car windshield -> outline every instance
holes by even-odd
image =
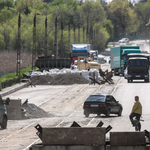
[[[105,102],[105,96],[101,95],[93,95],[89,96],[86,100],[87,101],[96,101]]]

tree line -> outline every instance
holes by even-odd
[[[143,0],[136,3],[132,3],[127,0],[114,0],[108,3],[104,0],[88,1],[64,0],[22,0],[0,0],[0,51],[6,51],[17,50],[18,26],[18,17],[20,13],[21,19],[21,51],[32,52],[33,48],[33,19],[36,14],[36,51],[38,55],[44,55],[45,49],[45,20],[47,17],[47,39],[46,48],[47,50],[46,55],[50,55],[54,54],[55,46],[55,27],[56,15],[57,17],[57,25],[58,23],[57,32],[58,56],[62,57],[67,54],[71,53],[71,44],[76,44],[87,43],[91,44],[91,48],[99,51],[100,52],[104,50],[107,45],[108,41],[113,41],[117,37],[123,37],[131,35],[143,35],[148,38],[148,27],[144,26],[149,22],[150,10],[150,2]]]

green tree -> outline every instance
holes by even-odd
[[[146,34],[146,27],[147,29],[146,25],[149,21],[150,17],[150,6],[149,2],[145,2],[147,3],[137,3],[134,8],[134,10],[137,15],[138,24],[136,25],[138,26],[137,31],[141,33]]]
[[[130,33],[131,28],[133,29],[135,21],[134,19],[135,19],[133,10],[129,7],[129,2],[126,0],[125,1],[121,0],[115,0],[111,2],[108,5],[107,9],[108,19],[110,19],[112,22],[114,26],[114,35],[117,36],[121,35],[125,36],[129,31]]]

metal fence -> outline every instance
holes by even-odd
[[[17,83],[20,83],[21,78],[13,78],[15,79],[8,80],[4,82],[1,82],[0,87],[0,89],[4,89],[5,88],[13,85]]]

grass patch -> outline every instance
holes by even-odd
[[[16,72],[14,73],[10,73],[0,77],[0,82],[2,82],[12,79],[20,77],[19,76],[19,75],[17,76],[16,77]],[[27,68],[20,70],[20,76],[22,78],[23,77],[22,73],[26,74],[30,73],[28,72],[32,70],[32,67],[27,67]],[[36,67],[35,70],[39,70],[40,69]]]

